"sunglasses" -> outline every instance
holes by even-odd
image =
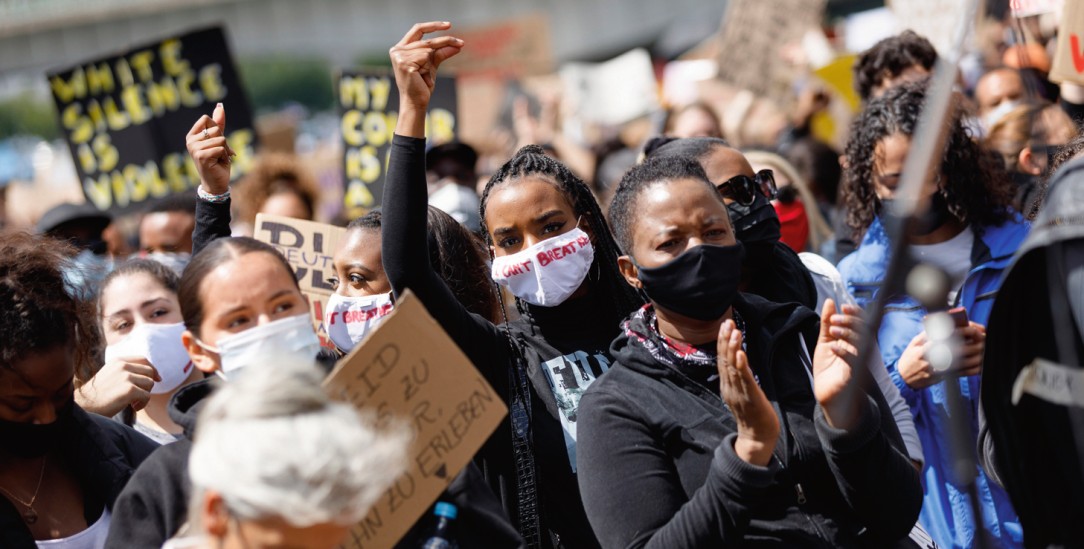
[[[765,169],[758,172],[752,178],[742,174],[735,176],[716,186],[723,196],[732,200],[743,206],[750,206],[754,201],[755,197],[758,193],[770,200],[775,197],[777,190],[772,169]]]

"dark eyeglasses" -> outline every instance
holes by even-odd
[[[751,178],[743,174],[735,176],[716,186],[723,196],[731,199],[743,206],[750,206],[758,193],[770,200],[775,197],[777,189],[772,169],[765,169],[758,172]]]

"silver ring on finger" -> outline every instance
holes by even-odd
[[[204,129],[202,133],[202,136],[204,140],[208,139],[209,137],[207,129]]]

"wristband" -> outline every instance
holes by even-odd
[[[208,193],[201,184],[197,188],[197,194],[199,198],[205,201],[213,203],[221,203],[230,199],[230,191],[228,187],[224,193],[216,195]]]

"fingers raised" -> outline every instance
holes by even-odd
[[[226,116],[225,109],[222,103],[217,103],[212,115],[212,120],[220,129],[223,133],[225,131],[226,123]]]
[[[397,44],[397,47],[406,45],[420,40],[425,34],[450,29],[451,27],[451,22],[441,22],[434,21],[430,22],[418,23],[411,28]]]

